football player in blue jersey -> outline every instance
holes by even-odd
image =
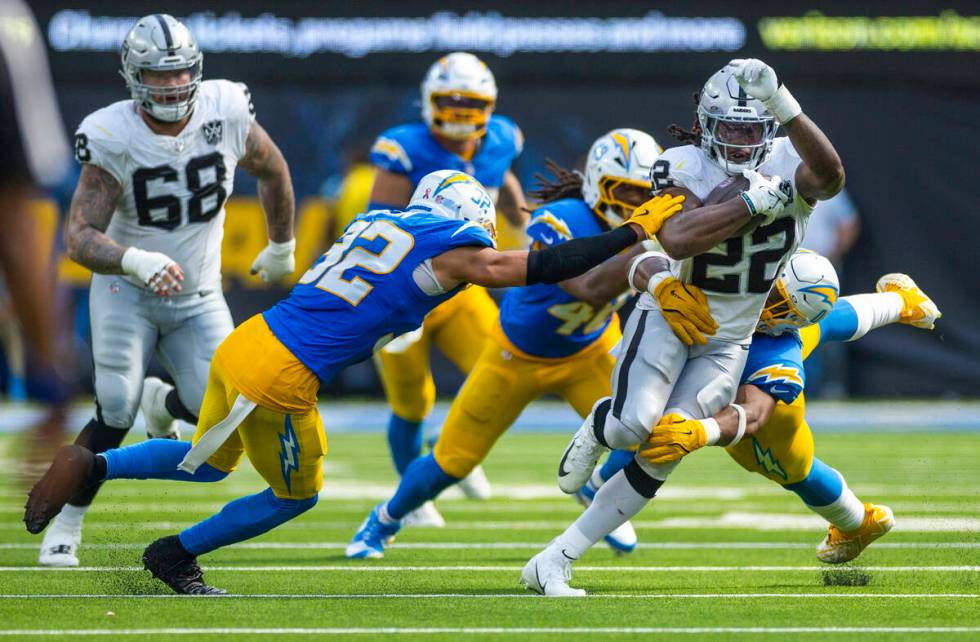
[[[604,234],[536,251],[498,252],[495,247],[493,203],[485,189],[471,176],[450,169],[424,176],[405,211],[370,211],[351,222],[340,239],[302,276],[287,298],[236,328],[216,349],[193,443],[158,439],[97,454],[79,445],[65,446],[30,493],[24,518],[29,533],[39,533],[77,491],[108,479],[166,479],[199,482],[217,482],[237,467],[244,453],[269,485],[265,491],[233,501],[211,517],[175,535],[161,538],[144,550],[144,566],[180,594],[210,594],[223,592],[204,583],[196,556],[263,533],[315,506],[322,483],[322,459],[327,450],[324,429],[316,404],[319,387],[347,365],[364,360],[390,340],[421,325],[426,314],[473,283],[495,287],[561,282],[582,273],[659,230],[664,220],[680,211],[683,197],[658,197],[639,207],[626,224]]]
[[[833,267],[826,258],[802,249],[793,255],[779,275],[757,327],[735,402],[709,419],[691,419],[677,413],[667,413],[656,426],[648,442],[640,448],[637,458],[655,465],[674,462],[704,446],[721,445],[746,470],[759,473],[797,494],[807,507],[829,522],[828,534],[817,547],[817,557],[821,562],[837,564],[853,560],[871,543],[891,530],[895,523],[890,507],[860,502],[840,473],[814,456],[814,438],[805,419],[804,397],[805,373],[803,361],[823,341],[854,341],[876,327],[898,322],[930,330],[941,315],[937,307],[906,274],[887,274],[879,280],[876,293],[837,298],[839,284]],[[585,591],[569,587],[570,563],[583,552],[562,544],[583,534],[574,524],[525,566],[521,581],[531,590],[548,595],[583,595]],[[635,258],[629,280],[639,288],[649,289],[665,266],[665,256],[652,253]],[[624,469],[597,490],[627,519],[638,510],[616,493],[629,473]]]
[[[584,274],[566,281],[511,289],[504,296],[499,318],[474,367],[453,402],[433,452],[410,463],[393,498],[373,509],[345,551],[349,558],[382,558],[385,544],[406,516],[467,475],[486,458],[497,439],[508,429],[528,404],[544,394],[555,393],[563,398],[584,418],[598,399],[609,394],[614,358],[609,352],[621,337],[615,314],[627,297],[626,266],[643,248],[639,245]],[[647,199],[651,188],[650,171],[661,149],[647,133],[632,129],[616,129],[599,138],[590,149],[584,175],[551,165],[557,181],[544,185],[536,194],[543,204],[533,212],[527,231],[532,240],[531,250],[558,246],[571,240],[592,237],[620,224]],[[668,312],[679,334],[689,345],[701,332],[710,333],[716,328],[699,289],[674,281],[674,287],[663,287],[659,293],[666,309],[684,309],[687,315]],[[630,552],[636,545],[636,534],[628,523],[606,538],[617,551]],[[614,470],[616,461],[624,456],[619,452],[612,456]],[[625,451],[630,460],[635,453]]]
[[[422,121],[394,127],[381,134],[372,147],[370,158],[377,171],[368,209],[403,209],[421,177],[432,171],[447,168],[474,176],[489,191],[500,213],[516,228],[522,231],[527,221],[522,187],[510,167],[523,148],[523,135],[515,123],[505,116],[494,114],[498,90],[492,72],[473,54],[458,52],[440,58],[429,70],[421,85]],[[434,404],[436,392],[429,364],[430,346],[434,345],[464,373],[470,372],[497,317],[497,306],[483,287],[471,287],[427,316],[421,331],[398,338],[375,356],[391,411],[388,438],[394,464],[400,476],[421,451],[423,421]],[[479,467],[460,486],[467,495],[481,500],[489,495],[490,487]],[[442,525],[442,519],[431,502],[421,507],[409,518],[418,524]]]

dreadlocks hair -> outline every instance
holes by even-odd
[[[667,128],[668,133],[675,137],[680,143],[696,145],[700,144],[702,131],[699,119],[697,115],[697,110],[695,110],[695,116],[690,131],[685,130],[677,124],[672,124]],[[693,93],[695,107],[700,103],[700,91]]]
[[[546,168],[553,176],[552,180],[540,173],[533,174],[536,184],[535,189],[528,192],[528,196],[540,204],[551,202],[566,198],[583,198],[582,188],[584,177],[581,172],[564,168],[551,159],[546,159]],[[524,209],[529,212],[534,210]]]

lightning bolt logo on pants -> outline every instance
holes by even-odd
[[[292,471],[298,471],[298,457],[300,450],[298,442],[293,427],[290,414],[285,416],[285,429],[283,433],[279,433],[280,447],[281,447],[280,454],[281,472],[286,485],[287,491],[291,493],[291,482],[290,475]]]

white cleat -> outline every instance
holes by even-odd
[[[402,521],[403,525],[410,525],[416,527],[431,527],[440,528],[445,527],[446,523],[444,519],[432,501],[427,501],[418,508],[408,513]]]
[[[485,501],[491,497],[492,493],[491,485],[482,466],[478,465],[468,475],[459,481],[457,485],[463,493],[466,498],[473,500]]]
[[[140,407],[143,413],[148,437],[153,438],[162,438],[179,440],[181,436],[178,423],[166,409],[165,400],[170,391],[174,389],[172,385],[168,384],[156,377],[147,377],[144,381],[140,403]]]
[[[558,477],[558,485],[565,494],[573,494],[583,487],[590,478],[602,453],[607,450],[595,437],[593,425],[594,407],[592,412],[588,415],[566,449],[559,464]]]
[[[81,540],[81,525],[73,526],[66,525],[57,516],[47,529],[41,545],[38,563],[43,566],[56,567],[76,567],[80,565],[77,555]]]
[[[572,576],[571,567],[572,560],[559,551],[555,550],[549,545],[546,549],[534,556],[523,568],[520,581],[525,588],[545,596],[554,597],[581,597],[587,595],[585,590],[570,587],[568,583]]]

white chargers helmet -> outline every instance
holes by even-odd
[[[469,221],[485,229],[490,235],[496,246],[496,213],[493,201],[486,189],[473,176],[454,170],[439,170],[425,175],[419,182],[405,210],[423,210],[452,219]]]
[[[697,109],[698,120],[700,127],[700,145],[710,159],[729,175],[740,175],[744,169],[755,169],[768,159],[778,126],[772,114],[762,102],[747,95],[734,76],[734,69],[728,65],[711,76],[700,92]]]
[[[175,18],[167,14],[152,14],[139,19],[126,35],[121,50],[121,71],[134,101],[155,119],[168,122],[179,121],[190,113],[196,100],[198,91],[203,75],[203,55],[189,29]],[[145,83],[142,77],[143,71],[178,71],[190,69],[190,82],[175,86],[156,86]]]
[[[757,332],[778,336],[789,329],[798,329],[817,322],[826,316],[834,306],[839,294],[839,280],[834,267],[828,259],[812,251],[800,249],[795,252],[783,267],[773,286],[756,328]]]
[[[582,189],[583,199],[589,207],[612,227],[620,225],[631,214],[633,210],[651,197],[651,168],[663,150],[651,135],[635,129],[622,128],[610,131],[595,141],[589,151],[584,174]]]
[[[487,124],[494,109],[498,92],[494,76],[484,62],[470,53],[455,52],[441,58],[430,67],[421,85],[423,119],[432,131],[448,138],[459,140],[469,140],[481,137],[485,132]]]

